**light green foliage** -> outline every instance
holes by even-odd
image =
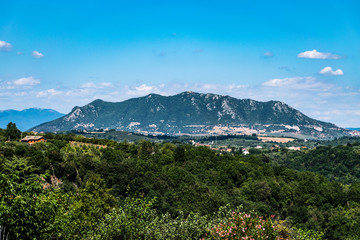
[[[104,239],[108,240],[113,239],[156,239],[160,240],[173,239],[199,239],[209,234],[211,227],[218,224],[226,222],[232,214],[229,206],[221,208],[216,214],[202,216],[196,213],[191,213],[187,215],[181,212],[175,218],[168,214],[159,214],[154,208],[154,204],[156,203],[156,199],[150,199],[138,196],[140,197],[127,197],[119,209],[111,211],[111,213],[107,214],[104,220],[100,222],[96,229],[88,235],[89,239]]]
[[[327,225],[325,235],[328,239],[330,235],[333,239],[359,239],[360,233],[360,206],[350,208],[348,207],[340,207],[333,209],[330,217],[326,225]]]
[[[320,240],[324,239],[324,233],[320,232],[317,232],[313,230],[297,229],[295,229],[294,234],[293,240]]]
[[[17,157],[18,156],[14,156],[10,159],[4,159],[3,165],[1,171],[2,173],[12,175],[10,174],[16,175],[20,179],[24,179],[28,177],[34,172],[35,168],[35,167],[29,164],[27,158]]]
[[[57,206],[57,202],[51,196],[50,198],[51,192],[42,189],[42,181],[37,177],[31,177],[24,180],[18,176],[13,174],[0,174],[0,191],[1,195],[0,202],[0,225],[6,227],[9,234],[9,239],[45,239],[50,235],[47,231],[47,225],[53,221]]]
[[[141,198],[129,197],[125,199],[124,204],[119,209],[115,209],[110,213],[106,215],[104,220],[100,223],[95,232],[90,234],[92,239],[144,239],[149,224],[153,220],[157,218],[156,213],[153,209],[151,209],[154,200],[149,200]]]

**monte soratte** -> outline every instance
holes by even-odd
[[[346,130],[335,125],[310,118],[293,108],[282,102],[276,101],[261,102],[248,99],[237,99],[232,97],[213,94],[203,94],[192,92],[185,92],[172,96],[164,96],[153,94],[116,103],[96,100],[82,107],[74,107],[70,113],[58,119],[37,126],[29,130],[39,132],[49,132],[91,129],[112,129],[143,133],[175,135],[184,134],[214,135],[227,134],[262,134],[290,136],[308,138],[330,138],[348,135]]]

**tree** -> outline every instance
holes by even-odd
[[[11,122],[9,122],[5,131],[5,135],[8,140],[18,140],[21,136],[21,131],[17,128],[15,123]]]
[[[151,155],[153,151],[153,147],[151,142],[149,141],[144,140],[142,141],[141,141],[139,149],[139,155],[143,157],[147,158]]]
[[[2,226],[6,228],[9,234],[9,239],[49,239],[50,234],[47,230],[47,225],[53,221],[55,212],[58,205],[56,198],[50,197],[52,195],[51,190],[43,190],[43,181],[38,176],[34,176],[24,179],[15,174],[4,174],[0,173],[0,191],[1,195],[0,202],[0,222]]]
[[[75,194],[68,196],[63,196],[65,200],[61,207],[58,210],[55,217],[55,221],[49,224],[49,231],[51,231],[56,239],[84,239],[83,236],[88,232],[93,230],[96,226],[98,221],[102,220],[104,216],[114,209],[116,209],[116,198],[108,192],[112,190],[105,188],[105,181],[96,175],[92,175],[86,183],[84,188],[78,189]]]

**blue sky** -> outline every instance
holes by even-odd
[[[314,118],[331,122],[343,127],[360,127],[360,14],[360,3],[356,1],[208,1],[71,1],[3,0],[0,5],[0,109],[23,109],[31,107],[51,108],[67,114],[75,105],[82,106],[98,98],[109,101],[119,101],[152,93],[171,95],[188,90],[206,93],[226,94],[238,98],[250,98],[261,101],[280,100]]]

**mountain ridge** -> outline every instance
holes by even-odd
[[[77,106],[68,114],[56,120],[37,126],[29,130],[40,131],[67,131],[77,129],[113,129],[144,133],[173,135],[192,134],[204,135],[237,134],[274,134],[307,138],[332,138],[347,135],[347,131],[333,124],[316,120],[307,116],[283,102],[273,100],[265,102],[256,101],[251,99],[239,99],[226,95],[226,96],[209,93],[205,94],[188,91],[171,96],[164,96],[157,94],[151,94],[141,97],[129,99],[121,102],[108,102],[98,99],[82,107]]]
[[[24,131],[36,125],[56,119],[65,115],[65,114],[56,111],[52,109],[32,108],[27,108],[29,109],[19,110],[10,109],[4,110],[0,110],[0,128],[5,128],[9,122],[14,122],[19,130]]]

